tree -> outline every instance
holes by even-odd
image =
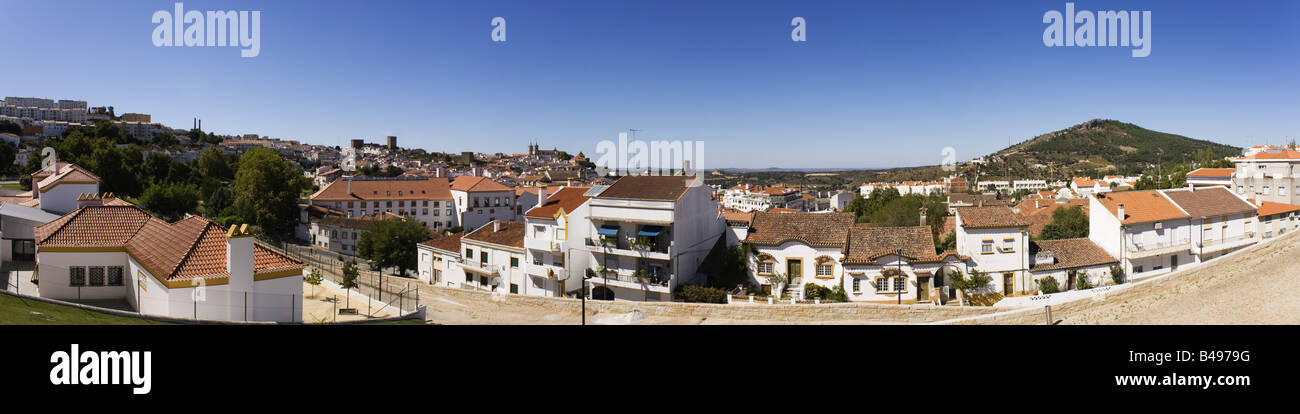
[[[959,292],[963,298],[963,303],[969,302],[966,297],[969,292],[976,291],[986,288],[991,282],[992,278],[985,273],[977,269],[969,269],[970,273],[969,277],[965,276],[960,270],[956,270],[950,274],[952,286],[959,290]]]
[[[370,231],[362,233],[357,245],[359,255],[369,261],[373,269],[381,269],[393,267],[397,268],[401,276],[406,276],[406,270],[416,268],[417,262],[417,243],[430,239],[431,234],[421,221],[409,219],[388,219],[376,221]]]
[[[1077,273],[1077,279],[1075,284],[1076,290],[1084,290],[1091,289],[1093,286],[1090,280],[1087,272],[1082,270]]]
[[[1115,264],[1110,267],[1110,273],[1114,284],[1120,284],[1124,283],[1125,279],[1125,271],[1119,264]]]
[[[350,289],[359,287],[357,281],[359,275],[359,271],[354,260],[350,260],[343,263],[341,286],[347,292],[345,296],[348,301],[346,307],[350,307]]]
[[[1055,278],[1051,276],[1047,276],[1047,277],[1040,279],[1035,282],[1039,285],[1039,289],[1042,293],[1047,294],[1055,293],[1059,292],[1059,285]]]
[[[1089,233],[1089,219],[1086,213],[1083,212],[1081,206],[1076,205],[1065,208],[1057,208],[1052,213],[1052,221],[1045,226],[1041,232],[1039,238],[1043,240],[1053,240],[1088,237]]]
[[[14,146],[6,142],[0,142],[0,172],[6,173],[15,168],[14,165],[17,153],[17,148]]]
[[[151,140],[153,144],[165,148],[169,148],[177,146],[179,144],[179,140],[171,133],[161,132],[157,132],[152,135]]]
[[[774,296],[778,293],[781,288],[787,281],[785,275],[779,272],[773,272],[772,274],[766,277],[766,279],[770,285]]]
[[[229,180],[234,178],[234,174],[226,155],[220,150],[215,148],[211,148],[202,152],[197,161],[197,166],[199,174],[205,178],[219,180]]]
[[[310,187],[310,182],[290,163],[284,160],[277,151],[257,146],[245,152],[241,159],[232,190],[237,215],[247,223],[254,223],[262,229],[264,235],[275,241],[291,235],[299,216],[298,198],[303,189]]]
[[[323,277],[321,272],[319,268],[313,267],[308,277],[303,279],[305,282],[313,286],[312,291],[312,297],[316,297],[315,291],[316,287],[320,285],[323,281]]]
[[[149,211],[168,221],[174,221],[189,213],[196,211],[199,200],[201,196],[197,187],[189,184],[175,183],[164,183],[150,186],[139,199],[140,203]]]
[[[956,249],[956,235],[955,231],[951,231],[940,238],[936,238],[936,253],[942,253],[943,251]]]
[[[0,133],[10,133],[21,136],[22,134],[22,127],[16,123],[6,120],[0,120]]]

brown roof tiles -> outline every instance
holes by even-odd
[[[831,247],[844,245],[850,228],[854,225],[854,214],[842,213],[786,213],[756,212],[753,217],[750,231],[745,241],[752,244],[763,245],[777,245],[790,241],[796,241],[814,246]]]
[[[689,182],[695,178],[694,176],[624,176],[616,181],[595,198],[647,200],[666,201],[676,201],[687,191]]]

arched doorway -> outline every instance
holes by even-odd
[[[614,300],[614,294],[612,290],[606,287],[602,286],[597,286],[592,288],[592,298],[596,300]]]

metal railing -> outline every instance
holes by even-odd
[[[1147,251],[1161,249],[1190,243],[1190,239],[1179,239],[1175,240],[1165,240],[1150,242],[1129,241],[1128,245],[1130,251]]]

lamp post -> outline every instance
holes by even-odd
[[[902,252],[902,248],[896,248],[895,252],[897,261],[896,263],[898,275],[897,277],[901,277],[902,274],[901,270]],[[901,297],[903,294],[903,292],[899,290],[897,297],[898,304],[901,305]],[[905,288],[905,282],[904,285]]]

